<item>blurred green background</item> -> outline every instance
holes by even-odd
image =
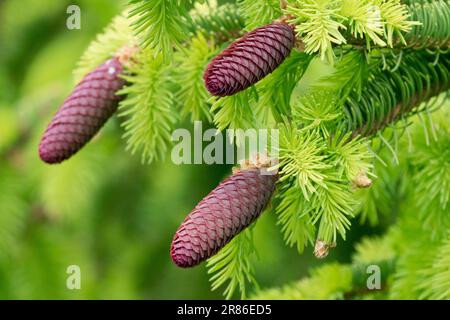
[[[230,172],[230,166],[189,165],[175,166],[169,161],[148,165],[141,164],[139,156],[132,156],[126,151],[119,120],[115,116],[94,140],[69,161],[57,166],[49,166],[40,161],[37,151],[39,139],[47,123],[74,85],[72,74],[78,59],[89,43],[123,7],[126,1],[96,0],[0,0],[0,299],[133,299],[202,299],[222,298],[221,292],[211,292],[205,265],[189,270],[178,269],[170,260],[169,250],[172,237],[181,222],[199,200]],[[310,246],[301,256],[296,250],[285,246],[273,212],[267,211],[258,222],[255,238],[259,256],[255,266],[257,278],[261,287],[278,286],[305,276],[309,267],[334,261],[349,262],[354,244],[364,234],[380,233],[383,229],[383,223],[375,229],[354,223],[346,242],[340,241],[339,245],[325,261],[315,260]],[[66,25],[66,7],[75,3],[81,7],[81,30],[67,30]],[[78,265],[81,269],[81,290],[66,289],[67,269],[68,265]],[[317,77],[317,72],[311,71],[310,76]]]

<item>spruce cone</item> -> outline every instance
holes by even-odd
[[[212,95],[219,96],[227,96],[232,95],[249,87],[257,82],[275,70],[289,54],[295,43],[295,35],[292,27],[284,23],[274,23],[258,28],[248,33],[241,39],[233,43],[219,55],[211,61],[204,75],[205,84],[207,89]]]
[[[69,158],[78,151],[93,137],[116,110],[121,97],[117,96],[116,92],[123,87],[125,81],[118,76],[124,70],[118,58],[112,58],[98,67],[92,72],[85,76],[83,80],[77,85],[71,94],[64,102],[48,126],[41,140],[39,147],[39,155],[42,160],[50,164],[58,163]]]
[[[212,256],[228,243],[231,239],[252,223],[261,213],[268,203],[275,188],[275,184],[278,179],[278,175],[261,175],[261,169],[255,168],[238,171],[222,182],[199,203],[184,221],[174,236],[171,247],[171,258],[178,267],[192,267]]]

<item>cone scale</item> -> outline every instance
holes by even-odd
[[[84,77],[82,81],[77,85],[70,95],[64,102],[51,121],[43,135],[39,145],[39,156],[45,162],[51,164],[59,163],[69,158],[77,152],[89,141],[90,141],[116,110],[121,97],[116,95],[116,92],[124,86],[125,82],[118,76],[123,72],[123,67],[118,58],[111,58]]]
[[[215,254],[229,242],[235,236],[257,219],[269,202],[275,187],[278,176],[261,174],[261,168],[252,168],[238,171],[222,182],[201,201],[186,218],[174,236],[171,247],[171,258],[177,266],[185,268],[197,265]]]
[[[232,44],[210,62],[204,74],[205,86],[210,93],[215,96],[227,96],[235,94],[240,91],[244,90],[257,82],[275,70],[289,55],[295,43],[295,36],[293,27],[285,23],[277,22],[256,29],[248,33]]]

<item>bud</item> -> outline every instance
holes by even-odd
[[[364,173],[362,172],[358,174],[353,182],[354,186],[358,188],[369,188],[372,184],[372,180]]]
[[[327,257],[330,248],[332,248],[336,247],[336,243],[333,243],[335,242],[329,244],[321,240],[316,240],[316,242],[314,250],[314,254],[318,259],[322,259],[326,257]]]

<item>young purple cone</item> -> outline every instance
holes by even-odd
[[[119,58],[112,58],[101,65],[84,77],[84,78],[75,88],[71,94],[64,102],[51,121],[43,135],[39,147],[39,156],[45,162],[51,164],[59,163],[69,158],[82,148],[100,129],[116,110],[121,97],[116,95],[116,92],[124,86],[124,80],[119,77],[123,70],[122,64],[120,63]]]
[[[261,174],[262,170],[258,168],[252,168],[238,171],[222,182],[199,203],[187,217],[177,231],[171,244],[171,258],[177,266],[185,268],[197,265],[216,253],[245,228],[249,226],[258,217],[269,202],[275,188],[275,184],[278,178],[277,174],[269,175]]]
[[[204,77],[206,88],[212,95],[219,96],[227,96],[232,95],[249,87],[257,82],[275,70],[290,53],[295,43],[295,36],[293,27],[285,23],[277,22],[256,29],[246,34],[240,39],[232,44],[219,55],[212,60],[205,71]]]

